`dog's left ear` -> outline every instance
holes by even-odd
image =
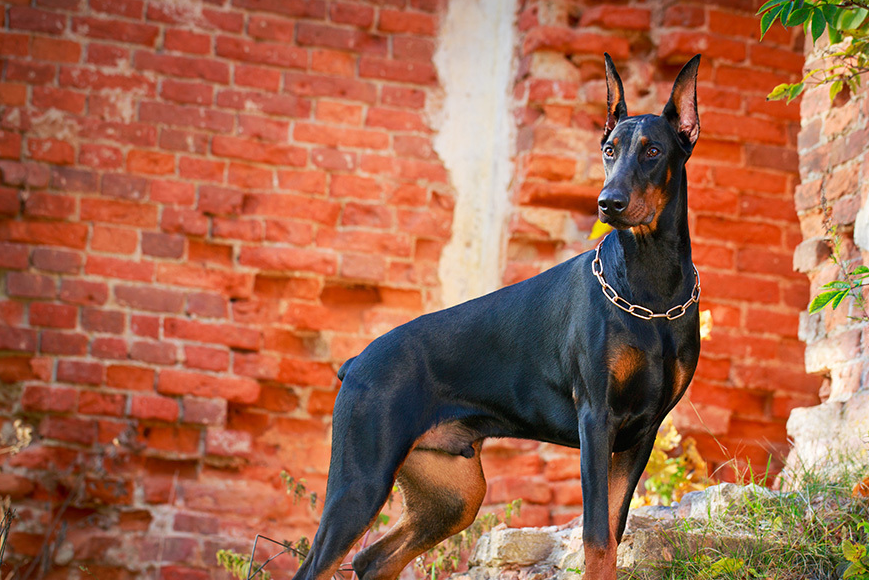
[[[609,135],[615,127],[619,119],[628,116],[627,110],[622,82],[618,73],[609,54],[605,53],[605,60],[607,91],[607,117],[604,128],[604,132],[601,141],[602,144],[606,141]]]
[[[700,128],[696,97],[696,81],[701,55],[697,54],[682,68],[674,84],[669,101],[664,108],[662,114],[676,131],[684,147],[690,153],[699,136]]]

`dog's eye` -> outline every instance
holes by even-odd
[[[647,151],[647,157],[651,158],[655,158],[656,157],[660,154],[660,150],[658,148],[654,147],[650,147]]]
[[[610,158],[614,156],[614,150],[612,146],[608,145],[604,147],[603,152],[605,156]]]

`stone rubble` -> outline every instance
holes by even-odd
[[[726,511],[739,508],[755,497],[772,495],[779,493],[757,485],[742,486],[729,483],[723,483],[704,490],[686,494],[679,503],[669,507],[659,506],[646,506],[630,511],[626,532],[618,550],[618,565],[620,569],[640,570],[654,574],[654,562],[672,558],[674,539],[688,546],[729,546],[748,543],[763,546],[763,539],[739,533],[723,536],[718,532],[714,536],[696,532],[687,532],[682,524],[687,520],[707,522],[723,516]],[[580,580],[584,566],[581,519],[578,518],[562,526],[514,529],[501,526],[484,535],[478,542],[470,558],[468,571],[454,575],[451,580]]]

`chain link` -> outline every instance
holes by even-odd
[[[675,320],[685,315],[691,305],[699,301],[701,290],[700,286],[699,273],[692,263],[695,276],[695,282],[690,298],[684,304],[675,306],[664,313],[656,313],[644,306],[633,304],[618,295],[615,289],[606,282],[603,275],[603,269],[600,257],[600,243],[595,252],[595,257],[592,263],[592,272],[598,280],[602,288],[603,293],[610,302],[627,313],[644,320],[651,320],[657,318],[664,318],[668,320]]]

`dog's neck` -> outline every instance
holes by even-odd
[[[605,273],[613,276],[624,285],[623,290],[631,295],[636,302],[661,313],[684,301],[690,295],[695,281],[691,252],[687,210],[687,182],[685,169],[683,165],[677,183],[672,183],[673,196],[663,209],[654,229],[642,227],[616,231],[606,243],[610,248],[603,247],[605,254]]]

